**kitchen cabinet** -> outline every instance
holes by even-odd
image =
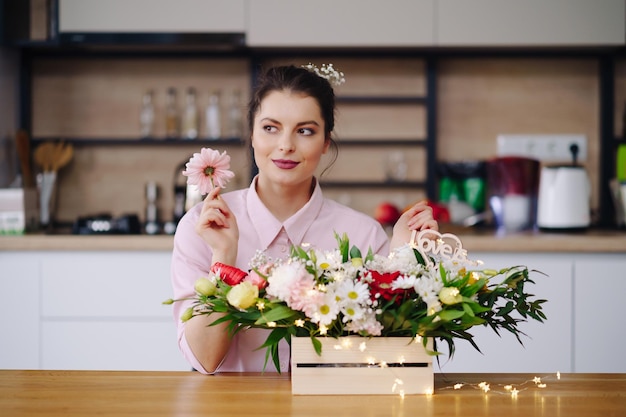
[[[444,47],[453,46],[579,46],[622,45],[626,44],[626,2],[622,0],[605,0],[599,3],[585,0],[555,0],[547,2],[542,0],[477,0],[462,2],[451,0],[438,0],[436,4],[436,45]]]
[[[626,292],[626,260],[624,256],[595,255],[577,258],[574,262],[574,278],[573,282],[574,294],[574,340],[575,358],[574,367],[577,372],[626,372],[626,363],[623,359],[623,355],[626,350],[626,335],[623,330],[623,296]]]
[[[1,252],[0,259],[2,274],[0,289],[7,300],[0,304],[2,341],[0,345],[0,367],[32,369],[188,370],[189,366],[177,349],[175,325],[171,307],[162,305],[162,301],[171,297],[169,270],[171,251],[93,252],[52,252]]]
[[[264,1],[247,1],[248,15],[246,39],[249,47],[388,47],[432,46],[434,42],[434,16],[435,0],[396,0],[390,3],[373,0],[346,0],[339,2],[331,0],[318,0],[314,2],[299,0],[264,0]]]
[[[36,256],[29,253],[8,252],[0,252],[0,293],[2,297],[0,304],[0,369],[40,369],[40,308],[39,263]]]
[[[59,32],[83,34],[88,33],[238,33],[245,33],[245,23],[244,0],[187,0],[183,1],[161,0],[58,0]]]

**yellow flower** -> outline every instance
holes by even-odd
[[[360,258],[351,258],[351,262],[353,266],[358,267],[364,266],[363,265],[363,259],[359,257]]]
[[[199,294],[203,296],[214,296],[217,290],[216,284],[207,278],[203,277],[196,280],[194,286],[195,291]]]
[[[450,305],[458,303],[462,301],[462,297],[459,292],[458,288],[454,287],[444,287],[439,293],[439,298],[442,303]]]
[[[240,309],[246,309],[252,306],[256,301],[259,295],[258,287],[247,281],[245,281],[235,286],[228,292],[227,297],[228,302],[234,307]]]

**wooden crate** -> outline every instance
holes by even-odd
[[[433,374],[432,357],[427,354],[421,343],[411,342],[411,338],[397,337],[384,337],[366,338],[355,336],[338,338],[318,337],[322,344],[322,356],[317,355],[309,337],[292,338],[291,349],[291,371],[292,395],[368,395],[385,394],[390,395],[427,394],[433,392],[434,379]]]

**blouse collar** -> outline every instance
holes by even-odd
[[[250,216],[253,220],[252,223],[258,235],[263,248],[267,249],[284,227],[284,229],[290,242],[295,245],[301,245],[306,233],[314,222],[322,208],[324,199],[319,183],[314,177],[315,187],[309,201],[298,211],[282,223],[272,214],[262,202],[256,190],[257,176],[252,181],[247,194],[247,210]]]

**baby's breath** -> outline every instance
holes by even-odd
[[[310,63],[302,66],[304,68],[327,80],[334,88],[344,83],[345,81],[344,73],[335,69],[332,63],[324,64],[319,69],[315,64]]]

